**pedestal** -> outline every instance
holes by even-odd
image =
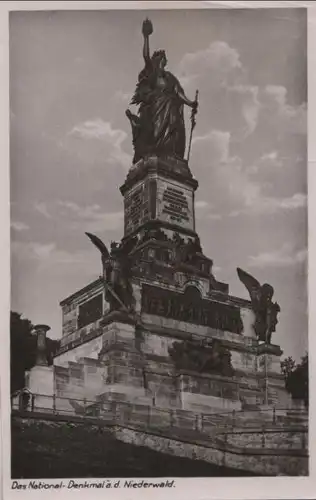
[[[99,355],[99,359],[106,368],[106,376],[104,388],[101,398],[104,400],[127,401],[132,403],[136,403],[148,404],[150,400],[146,393],[146,385],[143,356],[138,346],[135,330],[135,325],[120,320],[116,320],[106,325],[102,336],[103,344],[101,351]]]
[[[53,366],[39,366],[37,365],[28,372],[26,384],[27,389],[29,390],[34,397],[32,404],[37,411],[42,408],[46,410],[48,409],[53,410],[54,382],[54,370]]]
[[[258,375],[261,375],[261,388],[265,395],[264,400],[266,405],[271,406],[285,406],[289,403],[290,397],[285,388],[285,382],[281,373],[280,358],[282,351],[279,346],[270,344],[262,344],[258,346]]]
[[[183,373],[178,376],[178,387],[180,392],[181,404],[181,409],[193,411],[200,413],[215,413],[224,411],[241,410],[242,405],[237,396],[238,390],[234,384],[228,386],[229,379],[216,375],[207,375],[187,374]]]
[[[257,347],[258,359],[258,372],[266,373],[271,373],[281,375],[280,357],[283,352],[278,345],[268,344],[262,344]]]

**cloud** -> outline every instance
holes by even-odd
[[[221,220],[222,218],[222,216],[220,214],[216,213],[211,213],[207,214],[206,218],[210,219],[211,220]]]
[[[199,172],[203,167],[204,183],[200,187],[200,194],[204,199],[210,196],[211,191],[213,206],[216,207],[216,211],[222,213],[229,212],[251,204],[253,200],[259,196],[261,188],[249,175],[243,166],[241,159],[237,156],[232,156],[230,150],[231,135],[229,131],[217,130],[212,129],[204,135],[196,137],[194,141],[194,164],[199,177]]]
[[[237,50],[231,47],[225,41],[214,41],[205,49],[200,50],[193,53],[188,53],[184,55],[179,64],[178,71],[185,78],[187,83],[191,82],[204,75],[210,74],[216,78],[221,84],[225,83],[230,73],[237,69],[240,70],[242,67],[239,54]]]
[[[64,249],[58,249],[56,243],[52,242],[45,244],[38,242],[29,242],[13,241],[11,245],[11,251],[13,255],[21,261],[35,261],[41,268],[51,267],[55,265],[65,265],[84,264],[88,257],[87,251],[80,251],[70,252]]]
[[[278,157],[278,152],[276,151],[272,151],[270,152],[265,154],[261,156],[260,160],[263,161],[275,161]]]
[[[212,269],[213,274],[216,274],[221,272],[222,270],[222,268],[220,266],[214,265],[213,264]]]
[[[204,200],[198,200],[200,201],[196,201],[195,206],[196,209],[204,209],[209,208],[210,205],[209,202],[208,202]]]
[[[277,200],[277,199],[274,200],[270,198],[268,201],[273,207],[274,205],[274,209],[278,209],[291,210],[304,207],[307,205],[307,195],[302,193],[297,193],[290,197],[289,197]]]
[[[131,97],[133,93],[134,92],[125,92],[121,90],[117,90],[114,95],[114,98],[125,103],[129,103],[130,99],[131,101]]]
[[[265,153],[259,158],[258,163],[259,168],[264,167],[280,167],[284,166],[284,158],[281,158],[280,155],[279,151],[275,150],[272,150],[272,151]]]
[[[198,87],[203,105],[199,109],[199,123],[223,130],[228,130],[234,140],[242,141],[248,137],[256,135],[255,144],[261,136],[261,142],[266,142],[268,137],[273,149],[273,143],[288,141],[288,136],[300,135],[306,135],[307,129],[307,108],[306,103],[292,105],[288,100],[288,92],[285,86],[272,84],[274,82],[259,85],[251,76],[249,69],[244,63],[241,52],[226,42],[217,39],[204,49],[185,54],[178,66],[177,73],[182,83],[190,96]]]
[[[64,221],[67,225],[73,229],[82,228],[82,224],[85,224],[85,230],[90,231],[113,231],[122,227],[124,216],[123,210],[112,212],[103,212],[98,204],[94,204],[83,206],[79,206],[76,202],[65,200],[58,200],[49,204],[45,203],[35,203],[35,209],[45,217],[51,219],[56,219]]]
[[[204,200],[199,200],[195,202],[195,210],[199,212],[198,218],[202,220],[203,219],[219,220],[223,217],[219,214],[214,212],[215,208],[213,204]]]
[[[103,121],[100,117],[76,124],[68,133],[66,139],[62,141],[61,146],[70,151],[77,154],[82,160],[89,160],[90,165],[97,161],[106,161],[116,166],[119,165],[128,170],[132,162],[131,156],[124,151],[122,145],[128,134],[124,131],[120,129],[114,129],[110,122]]]
[[[235,217],[241,214],[257,215],[260,214],[274,214],[281,211],[286,211],[295,210],[301,208],[306,207],[307,203],[307,195],[302,193],[295,193],[292,197],[278,198],[268,197],[259,193],[258,192],[259,196],[247,201],[249,201],[243,209],[232,211],[229,215]]]
[[[25,231],[29,230],[31,228],[28,225],[22,222],[18,221],[11,221],[11,228],[18,232]]]
[[[117,147],[119,145],[126,139],[127,134],[121,130],[117,130],[113,129],[110,123],[99,118],[93,120],[87,121],[74,126],[72,130],[70,131],[70,135],[77,135],[86,138],[95,138],[100,139],[109,137]]]
[[[96,204],[82,207],[75,203],[70,201],[63,201],[59,200],[57,204],[63,215],[72,219],[72,228],[82,227],[83,219],[85,222],[85,230],[90,231],[109,231],[118,229],[122,226],[122,222],[124,217],[124,211],[110,212],[102,212],[100,206]]]
[[[210,165],[207,164],[214,205],[218,209],[220,206],[225,212],[230,207],[250,206],[256,198],[260,195],[261,186],[254,181],[243,166],[241,159],[237,156],[232,156],[230,152],[231,135],[229,131],[212,130],[202,136],[196,137],[194,141],[194,151],[195,161],[204,164],[206,158],[210,160]],[[201,187],[202,191],[210,188],[206,182]]]
[[[200,147],[204,148],[206,144],[208,149],[212,151],[212,158],[214,163],[219,162],[227,162],[229,159],[229,151],[230,141],[231,135],[229,131],[224,131],[212,129],[204,135],[200,136],[194,137],[191,144],[195,147]]]
[[[35,202],[34,206],[35,210],[45,217],[46,218],[50,219],[52,217],[48,210],[47,204],[44,202]]]
[[[248,79],[247,72],[242,63],[239,51],[226,42],[219,40],[213,42],[205,49],[186,54],[180,62],[177,72],[184,87],[191,93],[198,88],[203,99],[203,106],[199,111],[199,116],[204,115],[204,119],[210,119],[219,126],[225,128],[229,127],[241,138],[246,137],[254,132],[257,125],[261,104],[259,100],[259,87],[250,83]]]
[[[231,154],[232,136],[229,131],[217,130],[213,129],[206,133],[195,138],[193,142],[194,146],[194,164],[198,173],[201,165],[205,165],[203,173],[205,177],[205,168],[209,173],[200,189],[200,195],[203,201],[197,202],[196,208],[206,214],[207,206],[205,200],[209,197],[211,191],[212,201],[212,207],[215,207],[217,212],[235,217],[241,214],[257,215],[264,214],[272,214],[282,211],[296,210],[306,206],[307,202],[307,195],[302,192],[298,192],[288,196],[278,194],[278,190],[270,181],[269,176],[262,180],[257,176],[260,166],[280,162],[278,150],[272,150],[262,155],[254,166],[247,166],[240,157]],[[210,214],[209,217],[218,218],[216,214]],[[209,163],[204,160],[209,158]],[[269,188],[269,194],[266,193]]]
[[[37,243],[33,243],[32,245],[31,243],[31,248],[33,251],[35,256],[41,259],[45,260],[50,258],[52,253],[56,248],[56,244],[55,243],[43,244]]]
[[[88,205],[85,207],[80,207],[77,203],[69,201],[63,201],[59,200],[58,199],[57,204],[64,212],[65,213],[72,213],[76,214],[79,218],[90,219],[88,218],[93,218],[96,216],[102,215],[104,214],[99,214],[100,206],[96,204],[92,205]]]
[[[274,117],[274,120],[278,119],[278,126],[283,128],[280,129],[290,134],[307,134],[307,107],[306,103],[295,106],[289,104],[287,100],[287,91],[286,87],[278,85],[267,85],[264,89],[261,95],[262,104],[265,108],[267,113]]]
[[[307,249],[294,250],[292,245],[289,243],[285,243],[282,247],[276,250],[269,252],[262,252],[255,256],[249,256],[249,266],[261,268],[262,267],[283,267],[292,266],[297,264],[301,264],[305,262],[307,257]]]
[[[244,119],[245,123],[244,127],[241,134],[245,137],[253,133],[257,126],[261,104],[258,98],[259,94],[259,89],[257,86],[253,86],[245,84],[240,84],[228,88],[228,90],[235,94],[238,98],[239,96],[241,113]]]

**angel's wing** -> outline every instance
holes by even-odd
[[[103,256],[107,257],[105,258],[110,258],[110,255],[108,250],[106,246],[102,241],[101,239],[100,239],[96,236],[90,233],[86,232],[85,234],[86,234],[94,245],[98,248],[102,255]]]
[[[251,300],[256,300],[256,301],[260,300],[261,286],[257,279],[252,276],[246,272],[239,268],[237,268],[237,273],[240,280],[245,286],[247,289],[249,293]]]

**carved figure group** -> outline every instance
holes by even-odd
[[[192,264],[196,255],[199,253],[202,253],[201,243],[197,235],[195,240],[191,239],[186,243],[183,238],[182,239],[178,233],[174,233],[173,237],[173,241],[176,247],[175,250],[175,261],[174,263],[176,267],[182,264]]]
[[[177,370],[187,370],[202,373],[216,373],[225,376],[233,376],[233,370],[231,362],[231,352],[223,346],[218,340],[213,340],[210,345],[204,345],[197,341],[190,340],[186,340],[181,342],[174,342],[172,346],[169,349],[169,354]]]

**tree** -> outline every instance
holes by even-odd
[[[296,366],[296,363],[294,359],[290,356],[281,361],[281,370],[283,374],[285,377],[286,378],[292,373]]]
[[[295,399],[303,400],[306,407],[307,407],[309,402],[308,371],[308,354],[306,353],[301,359],[301,361],[298,365],[290,356],[281,362],[281,368],[283,375],[284,373],[286,387],[287,391],[291,394],[292,398]]]
[[[11,311],[10,320],[10,351],[11,357],[11,393],[25,386],[25,371],[28,370],[34,366],[36,359],[36,339],[32,334],[33,325],[30,320],[22,318],[22,315],[16,312]]]
[[[10,344],[11,366],[11,393],[25,386],[25,372],[29,370],[35,365],[37,349],[37,337],[32,333],[33,327],[32,323],[29,319],[23,318],[21,314],[11,311],[10,318]],[[56,353],[59,346],[59,341],[47,338],[47,356],[48,364],[52,364],[54,354]]]

